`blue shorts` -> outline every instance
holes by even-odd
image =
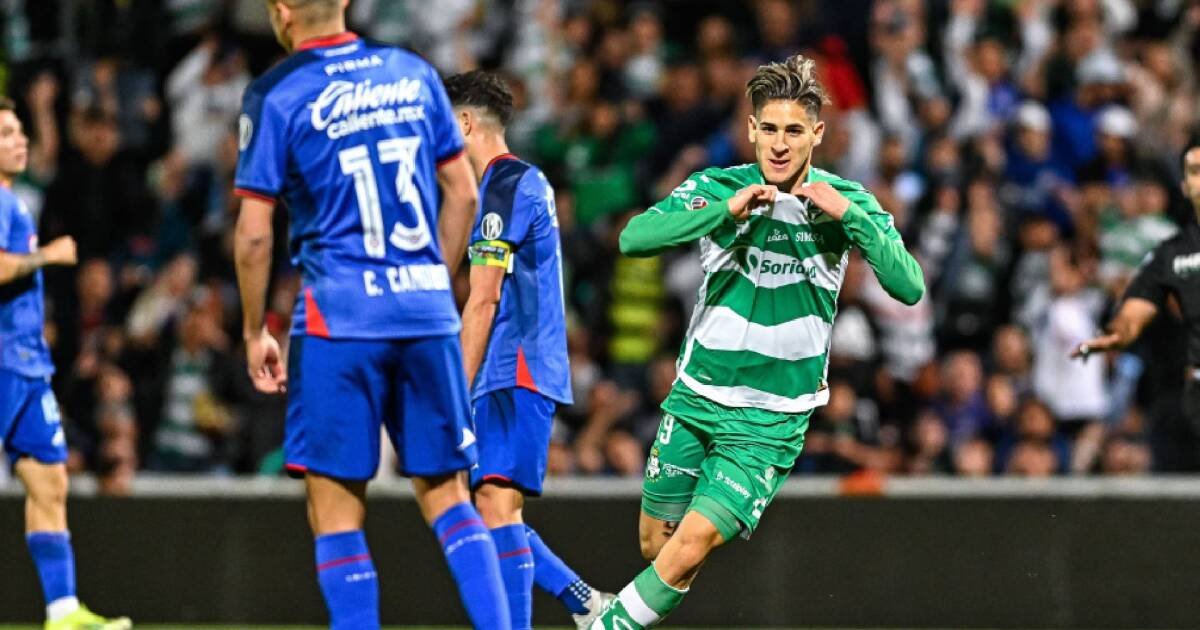
[[[27,456],[47,465],[65,462],[68,452],[57,401],[49,383],[49,377],[28,377],[0,367],[0,443],[12,462]]]
[[[438,476],[468,469],[476,462],[475,439],[457,335],[394,340],[333,340],[310,336],[292,336],[288,362],[289,396],[284,450],[288,472],[297,475],[310,471],[341,480],[368,480],[374,476],[379,465],[381,425],[386,429],[398,456],[400,471],[407,476]]]
[[[513,387],[490,392],[474,400],[474,420],[479,439],[479,465],[470,472],[472,489],[487,481],[501,481],[510,483],[527,495],[540,495],[543,489],[553,416],[557,402],[543,395],[526,389]]]

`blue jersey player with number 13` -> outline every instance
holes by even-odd
[[[451,291],[451,277],[463,256],[477,201],[476,184],[442,83],[431,65],[405,50],[366,42],[344,29],[347,0],[266,0],[276,38],[292,55],[250,85],[244,97],[236,187],[243,198],[234,242],[250,374],[258,390],[289,393],[285,448],[288,470],[305,478],[310,522],[315,538],[317,576],[335,630],[379,629],[378,582],[363,531],[366,486],[379,465],[381,424],[386,429],[405,475],[411,476],[422,514],[434,530],[475,628],[509,630],[509,613],[493,539],[471,503],[465,473],[477,460],[459,340],[460,323]],[[286,375],[279,345],[263,327],[271,255],[271,216],[276,200],[286,205],[290,215],[290,251],[304,278],[294,313]]]
[[[546,467],[552,419],[557,404],[572,403],[566,338],[561,249],[553,189],[539,169],[509,154],[504,132],[513,111],[513,97],[499,76],[476,70],[447,78],[447,91],[480,185],[480,210],[470,242],[470,295],[464,308],[462,340],[467,379],[471,382],[475,424],[479,433],[479,465],[471,472],[477,507],[492,532],[500,556],[514,630],[531,628],[531,583],[535,583],[559,599],[578,618],[600,609],[613,596],[593,590],[543,543],[537,533],[523,524],[524,496],[541,494]]]

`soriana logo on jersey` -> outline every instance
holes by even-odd
[[[311,104],[311,124],[315,130],[325,132],[332,140],[381,126],[425,119],[424,106],[417,103],[422,95],[424,86],[423,81],[405,78],[395,82],[378,84],[369,79],[357,82],[339,80],[330,82]]]

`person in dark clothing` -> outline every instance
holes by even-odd
[[[1183,412],[1186,419],[1190,456],[1187,467],[1194,469],[1200,467],[1200,142],[1193,142],[1184,154],[1182,190],[1191,202],[1197,219],[1184,225],[1176,236],[1161,243],[1145,259],[1128,288],[1117,314],[1107,327],[1106,333],[1080,344],[1071,355],[1085,359],[1093,352],[1120,349],[1132,344],[1159,312],[1174,303],[1182,314],[1187,336],[1187,351],[1188,363],[1185,373]]]
[[[145,189],[142,167],[134,157],[120,149],[122,142],[116,118],[99,108],[89,108],[80,114],[72,126],[73,150],[65,155],[57,177],[47,192],[41,230],[45,239],[68,234],[76,239],[79,255],[82,260],[109,256],[115,252],[130,249],[133,235],[147,233],[154,219]]]

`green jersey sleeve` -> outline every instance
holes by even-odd
[[[634,257],[654,256],[674,247],[692,242],[709,235],[733,219],[729,212],[727,200],[729,193],[714,184],[708,176],[701,172],[692,175],[669,195],[639,215],[631,219],[620,235],[620,249],[623,254]]]
[[[852,203],[842,219],[843,229],[850,240],[862,253],[882,286],[889,295],[907,305],[916,304],[924,294],[925,286],[923,274],[917,262],[907,250],[899,233],[895,228],[893,216],[885,211],[872,194],[860,188],[856,190],[841,191]]]

